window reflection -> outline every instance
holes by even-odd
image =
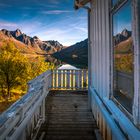
[[[130,112],[132,112],[132,108],[133,94],[133,84],[134,86],[133,79],[133,68],[134,70],[133,63],[134,59],[133,52],[132,36],[131,21],[131,1],[128,1],[125,5],[118,10],[113,16],[113,33],[114,51],[114,97]]]
[[[112,0],[112,4],[113,6],[120,0]]]

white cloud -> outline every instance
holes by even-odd
[[[69,13],[73,11],[65,10],[49,10],[47,11],[43,11],[40,13],[45,14],[49,14],[47,15],[56,14],[54,15],[58,14]]]
[[[15,23],[10,22],[0,21],[0,28],[2,29],[3,28],[7,29],[16,28],[19,26]]]
[[[75,29],[83,32],[88,33],[87,28],[85,27],[74,27]]]
[[[87,38],[87,33],[86,33],[82,31],[80,31],[80,36],[78,31],[73,32],[73,29],[68,27],[69,28],[65,27],[66,28],[62,27],[58,28],[58,27],[56,28],[50,28],[45,31],[45,32],[43,31],[38,34],[38,35],[41,39],[42,40],[56,40],[63,44],[63,45],[68,46],[69,46],[76,43],[77,42],[83,40]]]

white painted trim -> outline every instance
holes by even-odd
[[[102,116],[105,120],[107,124],[110,128],[112,132],[112,135],[115,136],[116,140],[125,140],[126,139],[121,131],[116,124],[114,120],[107,110],[106,109],[104,105],[100,99],[97,95],[95,91],[95,89],[91,88],[90,87],[90,91],[92,95],[92,101],[93,99],[96,103],[98,107],[100,112],[101,112]]]
[[[46,92],[36,103],[32,108],[30,111],[30,112],[27,113],[27,115],[18,127],[15,127],[15,131],[13,135],[9,137],[9,140],[17,140],[20,138],[20,134],[21,135],[23,130],[25,130],[25,126],[26,127],[28,123],[30,123],[32,117],[39,105],[41,105],[41,104],[43,100],[44,99],[45,99],[49,91],[47,92],[46,90]]]
[[[132,123],[126,116],[117,106],[113,101],[108,99],[105,97],[103,100],[106,106],[112,114],[112,116],[110,117],[114,118],[114,119],[119,125],[123,131],[128,137],[130,140],[139,140],[140,136],[140,132]]]
[[[133,4],[132,7],[133,5],[133,19],[132,32],[134,48],[134,97],[133,112],[133,116],[134,122],[140,129],[140,0],[132,0]]]

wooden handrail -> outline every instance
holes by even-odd
[[[49,90],[49,89],[51,82],[50,83],[51,75],[51,71],[47,71],[29,82],[29,88],[28,93],[16,102],[7,110],[0,116],[0,140],[10,139],[11,140],[25,139],[28,137],[29,139],[33,139],[33,132],[36,132],[38,126],[39,128],[39,123],[45,121],[45,99]]]

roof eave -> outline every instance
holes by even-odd
[[[74,6],[76,10],[84,6],[89,2],[92,0],[75,0],[75,5]]]

